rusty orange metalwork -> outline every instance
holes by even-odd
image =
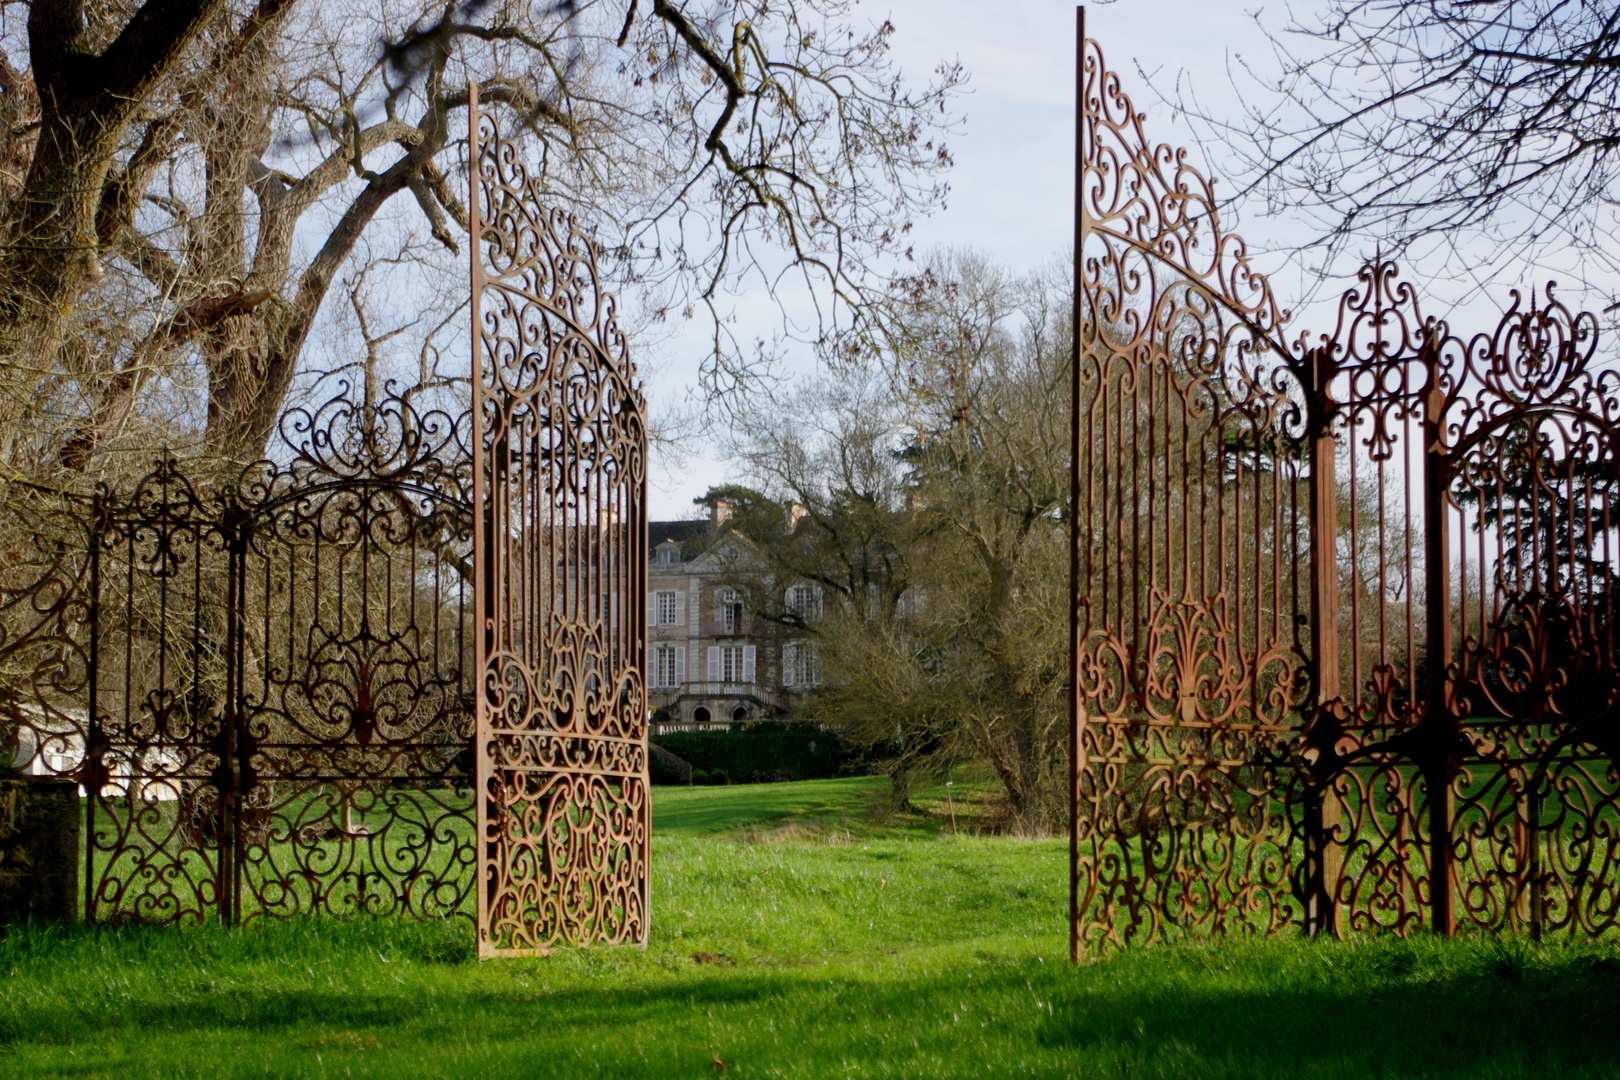
[[[645,639],[646,556],[644,403],[610,294],[599,277],[594,241],[570,214],[544,205],[540,188],[492,112],[480,109],[475,92],[470,105],[475,223],[473,252],[474,476],[478,514],[474,548],[480,593],[477,637],[478,945],[481,956],[535,954],[564,943],[645,942],[648,934],[650,817]]]
[[[1512,301],[1497,327],[1467,338],[1419,311],[1418,294],[1390,262],[1371,262],[1342,297],[1332,333],[1286,337],[1287,315],[1241,239],[1224,228],[1211,180],[1179,148],[1155,143],[1096,42],[1086,38],[1081,14],[1078,65],[1074,495],[1072,948],[1076,957],[1132,943],[1211,934],[1485,929],[1602,934],[1620,925],[1620,792],[1614,715],[1620,695],[1614,639],[1620,376],[1593,368],[1597,320],[1558,303],[1553,287]]]

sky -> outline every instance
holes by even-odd
[[[916,225],[917,247],[952,246],[978,248],[1015,271],[1032,270],[1065,254],[1072,234],[1075,7],[1053,0],[862,0],[854,8],[856,19],[895,23],[892,57],[909,77],[922,82],[942,60],[960,60],[970,74],[969,91],[960,102],[961,132],[949,141],[956,163],[949,178],[952,191],[946,209]],[[1088,33],[1100,40],[1112,67],[1131,78],[1138,104],[1164,116],[1164,136],[1186,141],[1190,134],[1184,124],[1172,125],[1148,88],[1137,81],[1137,65],[1164,80],[1188,71],[1214,100],[1226,87],[1227,51],[1263,47],[1264,41],[1239,6],[1169,0],[1119,0],[1088,8]],[[656,520],[694,516],[693,500],[711,485],[734,479],[734,471],[701,440],[677,452],[655,452],[649,492],[650,516]],[[700,334],[661,343],[647,389],[654,409],[679,399],[695,376],[696,360],[705,344]],[[738,297],[738,311],[763,310],[756,297]],[[808,370],[814,362],[803,356],[799,369]]]
[[[961,100],[962,130],[949,141],[955,160],[947,208],[916,226],[917,247],[957,246],[978,248],[1016,272],[1033,270],[1065,254],[1073,231],[1075,7],[1055,0],[858,0],[856,19],[894,22],[893,58],[910,77],[923,81],[941,60],[960,60],[970,74],[969,93]],[[1228,73],[1245,59],[1261,71],[1273,64],[1270,46],[1256,21],[1277,28],[1288,14],[1281,2],[1242,4],[1184,0],[1117,0],[1087,7],[1087,34],[1096,39],[1139,110],[1147,112],[1150,137],[1191,148],[1192,158],[1218,177],[1222,172],[1220,146],[1196,146],[1193,130],[1158,95],[1191,86],[1207,113],[1237,116],[1241,101]],[[737,479],[734,471],[702,441],[679,452],[655,451],[649,493],[650,515],[654,520],[695,516],[693,500],[713,484]],[[1290,249],[1305,232],[1301,223],[1258,216],[1251,211],[1235,219],[1285,305],[1312,290],[1298,252]],[[1458,324],[1493,325],[1506,291],[1455,278],[1422,280],[1429,293],[1424,313],[1444,310]],[[660,345],[647,386],[654,410],[680,398],[692,381],[705,343],[700,332],[689,342],[678,336]],[[1330,299],[1295,306],[1294,327],[1331,325]],[[743,296],[736,301],[743,318],[767,310],[760,298]],[[1344,285],[1333,284],[1318,293],[1333,298]],[[1407,268],[1408,276],[1421,278],[1422,265]],[[814,362],[802,356],[798,369],[811,370]],[[1308,0],[1295,3],[1295,14],[1309,9]]]

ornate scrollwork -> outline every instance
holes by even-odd
[[[646,439],[643,402],[611,295],[600,278],[595,243],[571,214],[544,205],[543,190],[493,116],[472,103],[476,224],[474,270],[476,469],[481,505],[478,579],[489,597],[479,645],[480,951],[485,955],[543,952],[560,943],[646,940],[648,847],[647,710],[643,675]]]
[[[1260,339],[1278,334],[1288,315],[1278,306],[1268,279],[1251,264],[1244,240],[1222,227],[1213,180],[1189,163],[1186,149],[1150,141],[1144,129],[1145,115],[1136,111],[1117,73],[1109,70],[1097,41],[1085,40],[1082,55],[1081,118],[1085,148],[1080,194],[1088,233],[1100,241],[1095,253],[1085,254],[1086,278],[1097,283],[1111,270],[1119,288],[1108,290],[1113,304],[1098,311],[1105,321],[1124,311],[1123,300],[1133,295],[1159,296],[1149,258],[1164,265],[1168,281],[1174,281],[1218,304]]]
[[[1493,330],[1464,339],[1421,311],[1416,290],[1390,262],[1372,261],[1340,299],[1333,332],[1282,345],[1284,313],[1239,239],[1222,229],[1210,181],[1178,149],[1152,143],[1119,80],[1089,40],[1082,51],[1077,451],[1079,591],[1074,675],[1077,689],[1076,939],[1093,947],[1300,923],[1310,932],[1478,928],[1601,934],[1620,928],[1615,834],[1620,825],[1620,619],[1620,373],[1596,368],[1597,320],[1569,310],[1553,292],[1518,294]]]

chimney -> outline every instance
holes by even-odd
[[[733,503],[727,500],[715,500],[711,505],[711,525],[714,530],[718,530],[722,526],[730,519],[734,507]]]
[[[787,505],[787,523],[789,533],[793,532],[808,513],[807,507],[802,503],[795,501],[790,501]]]

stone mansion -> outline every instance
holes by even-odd
[[[723,502],[713,506],[709,520],[649,522],[648,672],[653,731],[694,730],[785,716],[799,696],[819,682],[819,665],[814,646],[783,626],[747,612],[735,582],[760,574],[751,542],[725,527],[729,508]],[[782,604],[810,619],[820,612],[821,589],[811,584],[783,583]]]

